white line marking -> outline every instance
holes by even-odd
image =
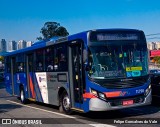
[[[105,124],[89,124],[90,126],[97,127],[116,127],[116,126]]]
[[[52,113],[55,114],[66,117],[71,118],[77,118],[75,117],[74,117],[67,115],[55,112],[46,110],[44,109],[42,109],[30,106],[21,104],[22,103],[19,103],[9,100],[6,101],[13,103],[26,107],[39,110],[46,112]]]

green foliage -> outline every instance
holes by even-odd
[[[160,56],[155,56],[153,59],[156,64],[158,64],[158,67],[160,67]]]
[[[47,39],[54,37],[61,36],[65,36],[69,35],[69,34],[65,27],[61,26],[60,27],[60,23],[54,22],[46,22],[42,28],[41,29],[40,33],[42,33],[43,37],[44,38],[40,37],[37,37],[38,40]]]
[[[156,56],[152,59],[157,63],[160,64],[160,56]]]
[[[0,61],[4,62],[2,61],[4,61],[4,57],[2,56],[0,56]]]
[[[40,36],[40,37],[35,38],[38,40],[42,40],[44,39]]]

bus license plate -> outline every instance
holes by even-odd
[[[127,101],[123,101],[123,106],[132,105],[133,104],[133,100],[125,100]]]

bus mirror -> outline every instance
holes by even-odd
[[[83,52],[83,63],[86,63],[87,61],[87,59],[88,53],[86,49],[84,49]]]

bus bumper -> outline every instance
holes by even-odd
[[[151,90],[148,95],[145,97],[143,102],[139,103],[135,103],[132,105],[125,106],[121,105],[115,106],[111,106],[110,102],[107,102],[102,100],[98,98],[94,98],[90,99],[89,104],[89,110],[92,111],[104,111],[113,110],[127,108],[140,106],[147,105],[151,104],[152,99]]]

